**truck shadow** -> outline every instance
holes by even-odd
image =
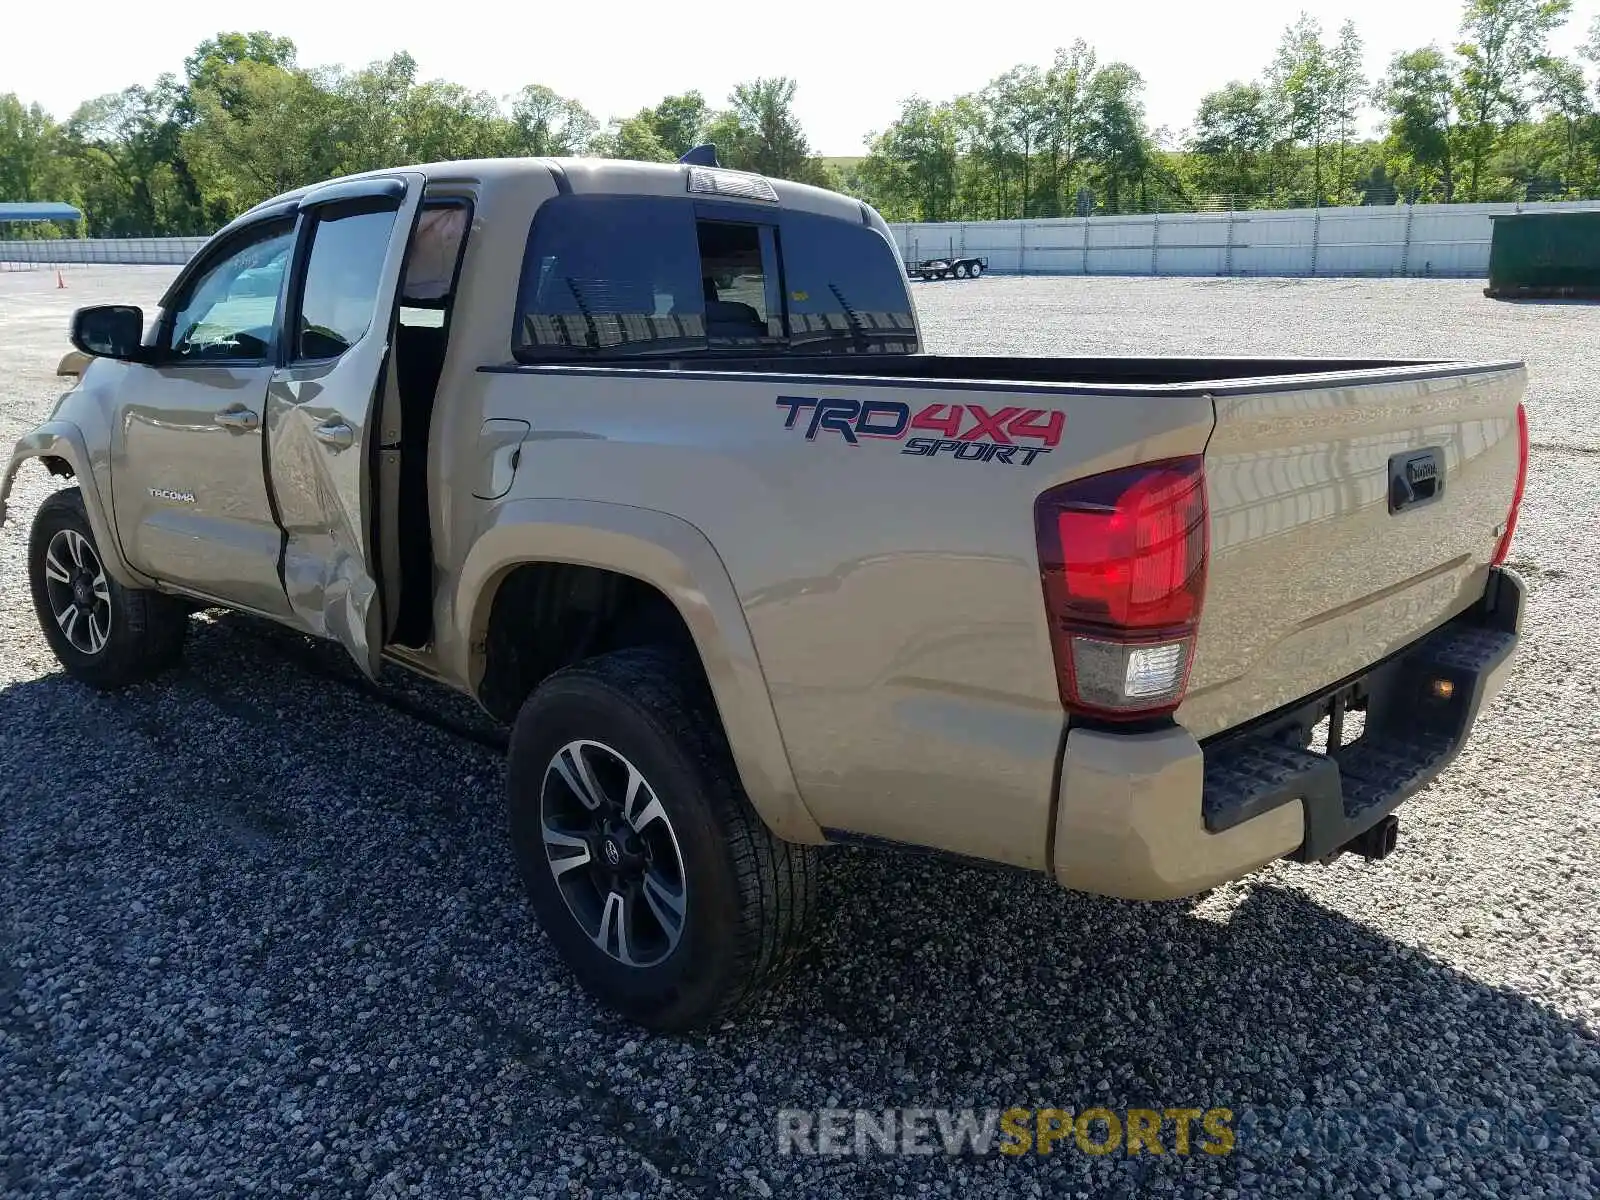
[[[90,1028],[99,990],[116,996],[124,973],[152,958],[200,995],[215,995],[226,960],[237,987],[265,1020],[242,1024],[230,1051],[270,1064],[273,1037],[326,1047],[324,1053],[389,1064],[428,1061],[428,1114],[458,1114],[471,1096],[510,1093],[534,1117],[576,1103],[604,1109],[602,1125],[665,1168],[708,1178],[737,1146],[696,1128],[722,1118],[745,1124],[744,1155],[770,1153],[770,1123],[780,1107],[1224,1106],[1281,1113],[1297,1106],[1371,1112],[1383,1107],[1511,1115],[1525,1128],[1556,1110],[1585,1127],[1600,1099],[1600,1037],[1532,998],[1476,979],[1275,882],[1230,890],[1231,904],[1132,904],[1068,894],[1042,878],[887,851],[843,850],[828,856],[822,933],[788,985],[754,1012],[711,1034],[671,1039],[640,1034],[584,999],[533,925],[502,836],[499,757],[491,728],[471,741],[345,690],[323,676],[347,670],[331,649],[291,639],[237,616],[196,621],[185,668],[164,680],[116,696],[98,696],[56,674],[0,689],[0,898],[8,905],[9,936],[41,961],[56,913],[92,921],[107,949],[85,975]],[[377,1069],[338,1083],[323,1101],[373,1127],[459,1118],[424,1114]],[[690,1079],[711,1107],[688,1108],[691,1130],[667,1139],[631,1108],[621,1076]],[[9,1031],[22,1052],[58,1066],[102,1052],[30,1018]],[[470,706],[422,682],[393,684],[392,696],[442,705],[452,721],[481,722]],[[380,976],[404,1001],[386,1007],[381,1039],[357,1015]],[[0,1015],[40,986],[27,967],[0,972]],[[166,1066],[130,1060],[120,1085],[132,1092]],[[625,1064],[613,1053],[623,1039],[637,1039],[642,1057]],[[205,932],[203,953],[173,922]],[[59,1104],[49,1085],[32,1102]]]
[[[853,852],[831,870],[832,916],[811,968],[816,986],[779,1003],[788,1022],[831,1022],[862,1042],[892,1045],[915,1077],[938,1076],[943,1090],[1002,1104],[1263,1105],[1387,1105],[1500,1110],[1518,1096],[1582,1121],[1600,1099],[1600,1034],[1525,995],[1479,979],[1278,883],[1233,886],[1216,902],[1133,903],[1064,892],[1042,878],[930,860],[915,863],[886,851]],[[996,1086],[997,1060],[1019,1076],[1014,1086]]]

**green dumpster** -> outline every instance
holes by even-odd
[[[1595,211],[1526,213],[1494,216],[1487,296],[1494,298],[1600,298],[1600,210]]]

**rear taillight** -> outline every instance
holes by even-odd
[[[1509,555],[1525,490],[1529,462],[1530,444],[1525,407],[1519,402],[1516,412],[1519,446],[1518,472],[1504,530],[1491,561],[1496,566],[1504,565]]]
[[[1046,608],[1062,703],[1072,712],[1119,720],[1143,719],[1168,714],[1179,706],[1187,683],[1203,598],[1208,548],[1208,516],[1201,456],[1137,465],[1070,482],[1042,494],[1035,503],[1035,527]]]

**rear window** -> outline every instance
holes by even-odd
[[[918,349],[906,285],[884,238],[871,228],[802,212],[790,212],[783,215],[781,233],[791,344],[798,352],[870,352],[913,353]]]
[[[689,198],[563,195],[544,203],[534,220],[521,280],[514,343],[518,359],[603,358],[725,350],[811,353],[914,352],[918,347],[907,291],[890,246],[880,234],[865,226],[808,214],[699,203]]]
[[[518,346],[540,356],[551,353],[650,352],[703,348],[706,340],[703,287],[691,205],[663,204],[647,197],[569,195],[554,198],[540,208],[531,236],[520,288]]]

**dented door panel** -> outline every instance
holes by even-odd
[[[288,601],[297,619],[310,631],[342,642],[365,672],[375,675],[383,642],[379,550],[373,534],[381,446],[398,441],[399,429],[377,429],[378,397],[389,380],[395,301],[404,254],[422,196],[422,175],[404,172],[390,178],[405,185],[388,228],[387,248],[377,269],[376,301],[364,332],[342,348],[336,330],[309,318],[305,297],[298,298],[290,317],[290,363],[275,373],[267,395],[267,427],[271,484],[284,534],[283,579]],[[339,194],[331,204],[367,203],[370,198]],[[380,197],[379,208],[355,214],[371,217],[389,211]],[[309,292],[304,261],[296,290]],[[343,207],[318,217],[319,222],[339,220]],[[309,261],[315,272],[316,234],[313,230]],[[357,284],[364,295],[370,279]]]

